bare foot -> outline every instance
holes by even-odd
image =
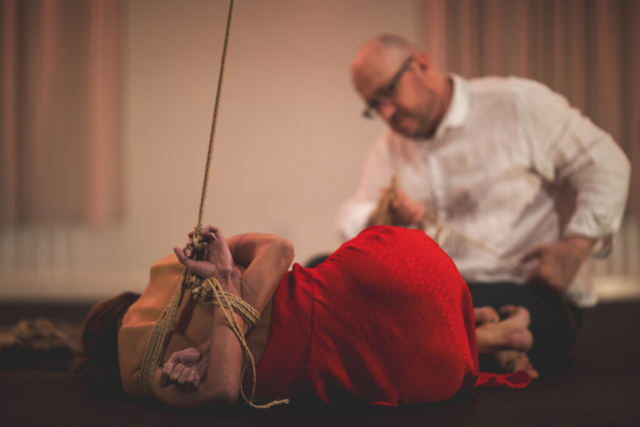
[[[505,305],[500,308],[499,311],[503,316],[509,316],[515,313],[518,309],[519,308],[526,310],[524,307],[519,307],[515,305]]]
[[[501,308],[500,312],[509,317],[499,322],[493,322],[485,323],[477,327],[476,332],[478,348],[478,352],[482,354],[486,353],[493,354],[499,351],[508,350],[528,351],[531,347],[533,343],[533,337],[528,328],[530,321],[529,311],[525,307],[507,306]]]
[[[497,311],[491,307],[482,307],[474,308],[474,315],[476,327],[477,327],[486,323],[492,323],[499,322],[500,317]]]
[[[539,374],[530,361],[525,352],[514,350],[504,350],[494,354],[494,357],[497,362],[505,372],[512,372],[523,371],[533,378],[538,378]]]

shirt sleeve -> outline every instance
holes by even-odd
[[[619,229],[626,204],[631,166],[626,156],[610,135],[595,125],[575,108],[571,107],[565,98],[553,92],[544,85],[532,82],[521,94],[518,100],[519,127],[527,144],[534,170],[549,182],[558,183],[568,179],[577,192],[576,208],[563,232],[563,236],[581,236],[598,239],[608,238]]]
[[[339,233],[344,240],[348,240],[356,236],[360,231],[366,227],[368,221],[378,202],[381,188],[388,186],[394,169],[390,147],[390,133],[385,133],[372,145],[367,154],[362,170],[360,182],[354,194],[340,207],[336,222]]]

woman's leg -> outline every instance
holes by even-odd
[[[481,369],[488,369],[483,361],[488,355],[504,372],[526,371],[532,378],[538,378],[538,373],[529,359],[526,353],[532,346],[532,335],[528,328],[529,322],[529,313],[524,307],[505,306],[501,311],[505,319],[500,321],[500,315],[493,307],[484,307],[474,308],[474,315],[476,323],[476,335],[478,351],[481,363]]]
[[[533,345],[528,354],[535,365],[543,370],[550,370],[562,365],[566,359],[566,355],[575,340],[577,331],[575,327],[581,325],[582,311],[576,307],[563,301],[556,295],[547,289],[508,283],[487,284],[468,284],[475,307],[491,306],[498,311],[501,307],[513,305],[524,307],[528,310],[531,320],[529,328],[533,336]]]

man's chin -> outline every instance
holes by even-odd
[[[420,124],[412,121],[405,120],[404,122],[399,124],[395,126],[391,126],[394,131],[399,134],[408,138],[417,139],[423,139],[427,138],[427,132],[423,128],[426,126],[420,126]]]
[[[394,132],[406,137],[412,138],[416,131],[409,126],[402,124],[404,125],[401,125],[391,126]]]
[[[407,127],[404,127],[400,128],[394,128],[393,131],[405,137],[413,139],[422,139],[426,138],[422,135],[422,133],[417,130],[408,128]]]

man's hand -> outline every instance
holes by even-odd
[[[173,353],[168,361],[164,364],[159,382],[161,387],[166,387],[172,384],[176,385],[180,388],[188,391],[192,391],[197,389],[200,383],[206,376],[209,364],[209,350],[208,345],[204,345],[196,349],[192,347]]]
[[[591,239],[576,236],[568,239],[540,246],[532,250],[522,258],[522,262],[527,262],[537,260],[538,262],[529,276],[527,283],[531,285],[541,285],[546,286],[560,293],[565,292],[573,280],[583,262],[587,259],[595,242]]]
[[[424,205],[408,196],[405,192],[398,190],[398,196],[391,203],[389,208],[393,225],[398,225],[402,226],[407,225],[413,225],[424,219],[425,210]]]

